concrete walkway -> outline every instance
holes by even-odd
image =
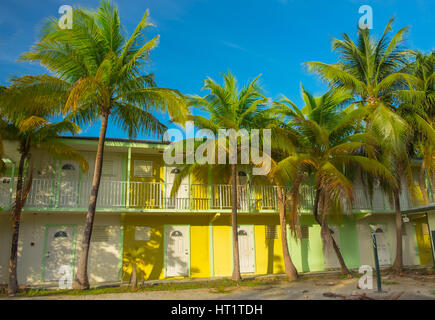
[[[326,299],[330,300],[357,299],[363,294],[372,299],[390,299],[435,300],[435,275],[425,275],[383,276],[383,293],[376,293],[376,280],[374,284],[374,290],[365,290],[357,289],[358,278],[342,279],[334,275],[317,275],[304,278],[295,282],[281,281],[273,285],[264,285],[252,287],[231,287],[219,290],[206,288],[200,289],[161,291],[147,291],[132,293],[121,293],[79,296],[58,296],[23,298],[12,298],[16,299],[65,300],[169,300],[220,300],[224,299],[235,300],[297,300]]]

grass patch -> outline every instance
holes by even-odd
[[[232,281],[231,279],[225,279],[221,280],[206,281],[190,282],[180,282],[166,283],[146,284],[135,289],[126,286],[118,287],[94,288],[87,290],[65,290],[29,289],[22,290],[16,294],[16,297],[24,297],[65,296],[72,296],[95,295],[108,294],[145,292],[150,291],[167,291],[188,290],[205,288],[212,290],[209,292],[220,293],[229,293],[233,290],[227,290],[228,288],[241,287],[249,287],[268,286],[282,282],[279,280],[264,280],[258,279],[250,280],[246,280],[239,282]],[[7,297],[7,290],[0,290],[0,297]]]
[[[382,284],[389,285],[397,285],[401,283],[394,281],[393,281],[382,281]]]
[[[227,290],[228,287],[223,286],[219,286],[215,288],[209,290],[209,292],[214,293],[218,293],[227,294],[232,292],[232,290]]]

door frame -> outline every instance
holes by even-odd
[[[255,274],[257,272],[256,257],[255,237],[255,225],[253,224],[238,224],[237,226],[237,230],[239,226],[248,226],[252,227],[252,242],[254,254],[254,271],[251,273],[252,272],[242,274]],[[234,261],[233,244],[234,238],[233,240],[232,226],[230,226],[231,238],[231,248],[232,266],[232,270],[234,267]],[[240,247],[239,249],[239,264],[240,262]],[[240,272],[241,274],[243,273],[241,272]]]
[[[191,225],[189,224],[164,224],[163,243],[164,244],[163,251],[163,258],[164,278],[167,278],[166,270],[167,260],[167,253],[166,255],[167,248],[167,244],[166,231],[168,227],[177,227],[184,226],[182,227],[188,226],[188,230],[187,237],[188,237],[187,241],[189,245],[189,249],[188,268],[188,273],[187,277],[191,277],[191,235],[190,237],[191,229]],[[184,276],[171,276],[171,278],[177,278],[182,277]]]
[[[72,227],[73,229],[73,236],[71,254],[71,262],[72,278],[74,278],[75,257],[77,232],[77,224],[45,224],[44,227],[45,227],[44,238],[44,243],[42,255],[41,270],[41,282],[45,282],[46,260],[46,254],[48,242],[48,232],[49,228],[58,227]]]
[[[391,266],[393,263],[393,257],[391,244],[388,235],[389,235],[388,230],[388,223],[384,222],[375,223],[377,222],[371,223],[369,222],[367,225],[369,230],[369,234],[371,232],[370,230],[370,226],[371,224],[374,225],[382,226],[385,236],[386,241],[388,246],[390,259],[390,263],[387,265],[385,266]]]

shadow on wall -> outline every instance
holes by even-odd
[[[309,250],[309,239],[307,238],[305,238],[300,240],[301,244],[301,257],[302,271],[304,272],[308,272],[310,271],[309,262],[309,254],[308,256]]]
[[[164,255],[165,251],[163,237],[163,231],[162,227],[152,227],[150,231],[150,240],[146,241],[131,241],[131,245],[126,248],[123,255],[123,281],[130,281],[131,279],[133,268],[136,267],[137,277],[138,283],[145,280],[158,279],[163,275],[164,267]],[[168,270],[172,268],[178,270],[188,270],[189,266],[187,261],[180,258],[179,254],[175,252],[177,245],[173,246],[168,245],[168,248],[172,248],[166,250],[166,267]],[[126,232],[131,235],[134,234],[134,226],[128,226]],[[200,272],[195,267],[190,272]],[[174,238],[168,237],[167,241],[174,241]]]
[[[265,242],[266,242],[267,252],[267,274],[279,274],[284,272],[284,270],[282,267],[284,264],[283,258],[279,255],[275,255],[275,239],[266,239]]]
[[[109,242],[91,242],[90,265],[90,281],[95,282],[100,282],[117,281],[119,278],[119,247]]]

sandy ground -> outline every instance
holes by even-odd
[[[120,293],[97,295],[75,296],[58,296],[23,298],[15,298],[13,299],[52,300],[246,300],[260,300],[264,299],[281,300],[299,300],[322,299],[333,300],[356,299],[363,294],[370,298],[387,300],[393,298],[411,300],[435,300],[435,280],[435,275],[409,275],[397,276],[389,275],[383,277],[382,293],[377,293],[376,280],[374,278],[374,290],[365,290],[357,289],[358,278],[346,279],[341,279],[334,276],[317,276],[306,278],[290,283],[284,281],[276,284],[253,287],[233,287],[225,288],[225,292],[220,292],[213,289],[199,289],[168,291],[151,291],[131,293]],[[340,294],[344,296],[327,297],[324,293]]]

